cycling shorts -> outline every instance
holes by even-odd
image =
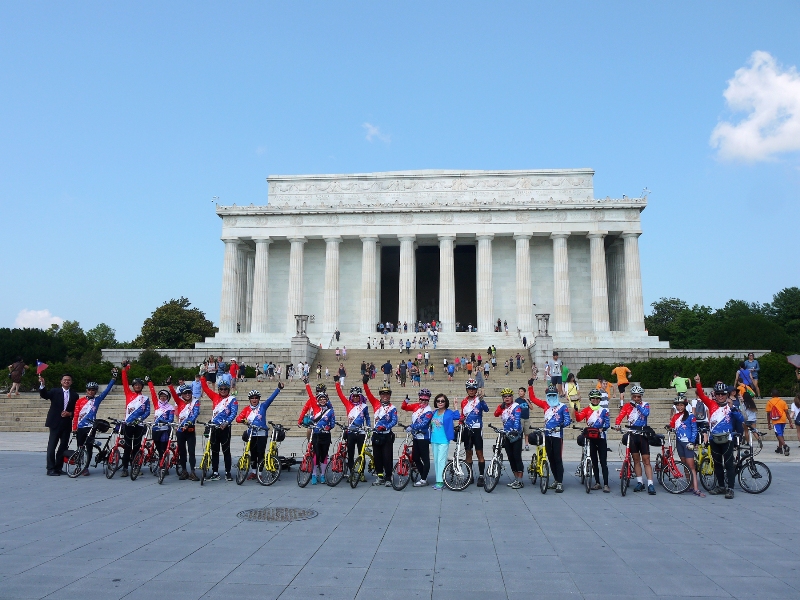
[[[618,391],[620,394],[624,393],[629,383],[621,383],[623,384],[618,384]]]
[[[696,455],[694,451],[687,448],[688,442],[683,442],[677,439],[676,444],[677,453],[679,457],[684,459],[688,458],[691,459],[695,459]]]
[[[477,429],[465,428],[462,437],[466,451],[476,450],[477,451],[483,451],[483,446],[482,429],[478,428]]]
[[[632,454],[640,453],[638,454],[649,456],[650,454],[650,447],[647,439],[645,436],[641,435],[630,434],[630,450]]]

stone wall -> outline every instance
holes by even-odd
[[[755,356],[759,357],[769,352],[769,350],[703,350],[657,349],[603,349],[575,350],[555,348],[559,353],[559,358],[569,367],[571,372],[576,372],[585,365],[595,363],[616,364],[620,362],[626,363],[634,361],[643,361],[651,359],[674,358],[693,358],[734,357],[743,359],[749,352],[753,352]]]
[[[211,355],[222,356],[227,361],[232,358],[248,366],[252,366],[266,362],[270,360],[278,364],[286,364],[291,363],[289,348],[281,349],[265,349],[247,348],[234,350],[224,349],[202,348],[204,349],[157,349],[159,353],[170,358],[173,366],[184,368],[196,367]],[[143,351],[142,349],[102,349],[102,359],[119,366],[124,360],[136,360]],[[313,358],[318,350],[318,346],[309,343],[309,355]]]

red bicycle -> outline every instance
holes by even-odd
[[[412,455],[413,445],[413,434],[406,431],[406,437],[402,446],[400,454],[392,472],[392,476],[391,483],[394,490],[401,491],[407,486],[409,480],[419,481],[420,475],[413,461]],[[397,425],[405,430],[409,426],[399,424]]]
[[[124,422],[113,419],[108,420],[115,424],[112,436],[113,440],[111,447],[105,460],[105,474],[108,480],[112,479],[121,466],[121,454],[124,443],[124,436],[120,433],[125,424]]]
[[[158,461],[157,474],[159,484],[163,484],[165,476],[169,474],[169,469],[175,467],[177,475],[181,475],[182,470],[179,464],[179,451],[175,437],[178,425],[173,423],[169,423],[171,430],[169,442],[163,454]]]
[[[134,456],[131,467],[131,472],[130,476],[132,481],[137,479],[141,472],[144,464],[152,465],[157,462],[155,446],[152,439],[152,424],[148,423],[144,423],[145,431],[142,437],[142,442],[140,447]]]
[[[623,430],[619,428],[616,428],[624,433],[622,440],[625,445],[626,450],[623,460],[622,466],[619,470],[620,476],[621,495],[625,496],[631,480],[634,475],[634,470],[632,456],[630,448],[630,443],[632,435],[642,435],[642,431],[638,430],[628,429]]]
[[[347,444],[346,442],[347,428],[338,423],[335,424],[343,431],[337,445],[336,450],[329,460],[325,470],[325,481],[328,486],[335,487],[346,475],[348,471],[347,460]]]
[[[311,479],[314,467],[314,450],[313,448],[314,434],[313,430],[311,437],[309,440],[298,470],[297,479],[298,486],[302,488],[306,487]],[[311,427],[306,425],[301,425],[307,429],[311,429]]]
[[[666,426],[667,434],[667,439],[662,438],[662,447],[661,452],[656,456],[655,471],[656,477],[660,484],[669,492],[673,494],[679,494],[684,492],[692,486],[692,475],[691,471],[687,465],[681,462],[675,463],[672,441],[672,435],[674,430]]]

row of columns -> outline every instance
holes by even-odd
[[[268,333],[269,238],[256,238],[254,252],[237,238],[223,238],[225,245],[220,323],[220,333],[250,332]],[[590,253],[592,325],[595,332],[608,332],[611,328],[609,305],[615,315],[623,315],[616,329],[631,331],[644,331],[643,303],[637,232],[622,233],[622,255],[611,259],[612,271],[610,279],[623,290],[615,299],[610,298],[606,265],[605,232],[589,233]],[[372,333],[380,317],[379,298],[380,268],[378,235],[359,236],[362,242],[361,310],[360,328],[362,333]],[[571,333],[570,283],[567,244],[570,233],[554,233],[550,236],[553,246],[554,297],[552,322],[554,333]],[[477,240],[476,299],[478,332],[493,331],[495,319],[493,304],[492,234],[479,234]],[[339,326],[339,308],[340,236],[324,237],[326,245],[323,302],[323,333],[330,336]],[[455,235],[439,235],[440,256],[439,318],[446,333],[455,331],[455,287],[454,266]],[[517,326],[522,331],[532,331],[532,290],[530,260],[530,234],[516,234],[516,288]],[[416,239],[414,235],[400,235],[399,322],[416,322]],[[294,315],[303,313],[303,270],[305,237],[290,237],[290,250],[286,331],[292,333],[295,327]]]

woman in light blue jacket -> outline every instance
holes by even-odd
[[[431,445],[433,449],[434,467],[436,478],[436,482],[432,489],[439,490],[443,489],[443,473],[446,466],[449,444],[454,438],[454,422],[460,418],[460,412],[453,410],[449,410],[449,400],[445,394],[441,393],[435,396],[433,403],[434,412],[430,422],[431,432]]]

